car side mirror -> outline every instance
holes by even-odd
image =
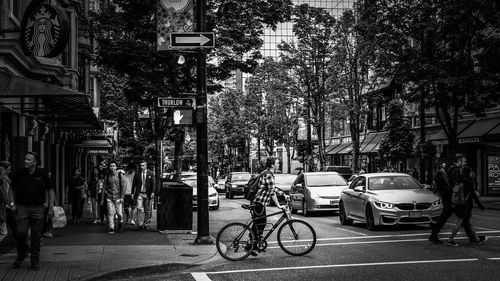
[[[355,186],[353,190],[357,192],[364,192],[364,187],[362,186]]]
[[[427,184],[422,184],[423,188],[427,190],[432,190],[432,186]]]

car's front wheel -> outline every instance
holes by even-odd
[[[365,218],[367,229],[371,231],[376,230],[376,227],[373,213],[372,209],[370,205],[367,205],[366,211],[365,214]]]
[[[352,219],[348,219],[345,209],[344,203],[341,201],[340,200],[339,207],[339,219],[341,224],[344,225],[350,225],[354,222],[353,221]]]

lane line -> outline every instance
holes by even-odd
[[[279,271],[302,270],[328,268],[354,267],[375,266],[399,265],[414,264],[444,263],[465,262],[469,262],[478,261],[478,258],[472,258],[468,259],[454,259],[432,260],[403,261],[389,262],[361,263],[343,264],[328,265],[306,266],[291,267],[275,268],[264,268],[256,269],[236,270],[222,271],[210,272],[205,272],[205,274],[210,275],[222,274],[239,273],[258,272]]]
[[[388,238],[408,237],[423,236],[429,236],[430,234],[430,230],[429,232],[423,233],[404,234],[384,235],[362,236],[339,237],[325,238],[318,238],[317,241],[343,240],[367,239]],[[482,234],[495,233],[500,233],[500,230],[491,230],[489,231],[478,231],[476,232]],[[452,233],[450,232],[441,232],[440,235],[449,235]],[[270,244],[277,244],[277,241],[267,241],[269,245]],[[288,241],[283,241],[286,242]]]
[[[418,242],[427,241],[427,238],[420,238],[416,239],[406,239],[390,240],[386,240],[364,241],[354,241],[350,242],[328,243],[318,243],[314,246],[334,246],[349,245],[372,244],[391,243],[412,242]],[[461,237],[456,237],[453,239],[458,240],[465,240],[469,238],[465,236]],[[270,249],[280,249],[280,247],[278,246],[273,246],[269,247],[266,248]],[[496,238],[500,237],[500,236],[488,236],[491,238]]]
[[[338,227],[337,228],[337,229],[352,233],[364,236],[367,236],[367,234],[363,233],[350,230]]]
[[[200,272],[195,272],[191,273],[192,277],[197,281],[211,281],[211,280],[206,273]]]
[[[489,260],[500,260],[500,256],[499,258],[486,258]]]

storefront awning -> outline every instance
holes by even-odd
[[[459,141],[466,142],[468,141],[477,142],[473,140],[477,139],[478,143],[480,138],[486,135],[495,128],[499,126],[500,120],[497,116],[496,118],[486,118],[477,120],[477,121],[458,134]]]
[[[346,147],[345,147],[341,150],[336,153],[340,154],[350,154],[352,152],[353,148],[353,147],[352,143],[348,143]]]
[[[431,141],[434,143],[439,143],[446,144],[448,143],[448,139],[444,130],[440,129],[436,134],[430,136],[427,140]],[[474,121],[470,120],[465,120],[463,121],[459,121],[457,125],[457,134],[459,134],[465,129],[471,125]]]
[[[365,145],[360,147],[360,154],[377,153],[378,147],[382,139],[386,136],[388,132],[379,132],[375,133],[371,133],[372,137],[371,138]]]
[[[342,143],[338,145],[328,152],[327,151],[327,155],[334,155],[339,154],[340,151],[344,149],[349,145],[352,143]]]
[[[1,102],[15,106],[15,108],[33,115],[48,122],[56,122],[60,128],[102,128],[101,124],[94,112],[89,100],[89,96],[79,92],[15,75],[0,71],[0,99],[9,99]]]

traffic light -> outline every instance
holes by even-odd
[[[187,61],[183,58],[184,59],[179,59],[178,63],[176,64],[176,68],[174,76],[174,83],[177,94],[190,93],[191,91],[191,70],[189,65]]]

